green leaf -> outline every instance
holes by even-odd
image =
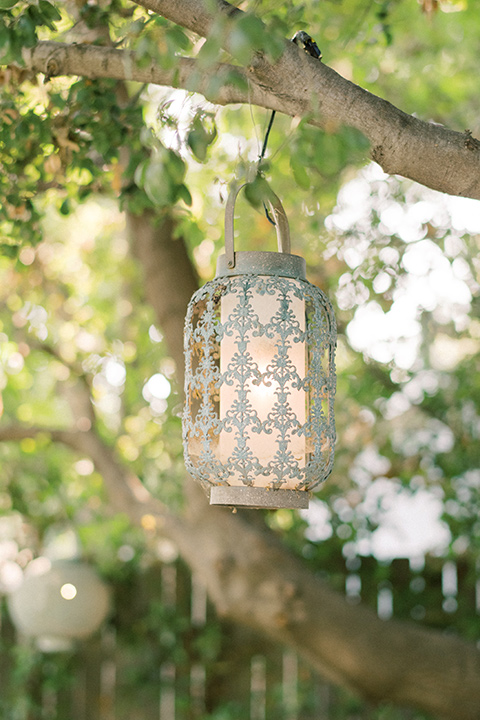
[[[233,67],[225,76],[221,85],[230,84],[244,92],[248,91],[248,80]]]
[[[245,195],[248,201],[253,207],[257,209],[267,202],[271,194],[270,186],[263,176],[257,175],[254,180],[245,186]]]
[[[189,38],[185,33],[179,26],[176,25],[169,28],[166,32],[167,43],[171,46],[173,51],[180,50],[186,51],[191,47],[191,43]]]
[[[141,162],[134,171],[134,181],[137,186],[145,191],[148,197],[154,205],[161,207],[174,204],[180,198],[191,203],[191,197],[183,183],[186,172],[186,164],[176,151],[161,146],[150,158]]]
[[[20,250],[20,246],[18,245],[0,244],[0,255],[13,259],[17,258]]]
[[[290,164],[293,174],[295,180],[298,185],[303,189],[307,190],[311,187],[311,182],[308,174],[304,165],[297,158],[293,153],[290,158]]]
[[[61,20],[61,14],[57,8],[53,4],[47,0],[39,0],[39,8],[41,12],[44,23],[46,25],[52,30],[56,29],[54,23]]]
[[[261,49],[264,45],[266,28],[263,22],[257,16],[245,14],[237,23],[237,29],[240,29],[248,39],[254,49]]]
[[[15,39],[21,44],[27,47],[31,47],[35,44],[37,39],[36,34],[36,23],[32,16],[27,12],[20,16],[15,28]]]
[[[174,184],[182,184],[186,171],[186,166],[183,160],[177,153],[170,149],[167,152],[165,160],[165,167]]]
[[[7,64],[13,60],[13,57],[11,57],[11,46],[9,29],[4,24],[0,23],[0,58],[3,63]]]
[[[217,132],[213,117],[204,113],[200,113],[196,115],[192,124],[192,128],[187,137],[187,143],[195,157],[200,161],[204,161],[206,157],[208,146],[213,143],[217,136]]]
[[[230,35],[229,42],[229,50],[233,57],[243,65],[249,65],[254,52],[261,50],[265,41],[265,26],[259,19],[253,16],[245,15],[235,25]]]
[[[284,23],[275,18],[268,25],[267,31],[268,35],[268,43],[265,44],[264,49],[267,58],[271,63],[275,63],[282,55],[285,49],[285,36],[288,36],[289,30],[288,26]]]
[[[143,188],[145,180],[145,173],[148,166],[148,160],[143,160],[136,168],[134,174],[134,180],[136,184],[139,188]]]
[[[186,205],[190,207],[192,204],[192,197],[189,190],[185,184],[183,184],[178,187],[178,199],[182,200],[184,201]]]
[[[60,207],[60,213],[63,215],[69,215],[70,211],[70,204],[69,199],[65,199],[62,203]]]
[[[203,161],[205,160],[207,151],[207,144],[205,140],[205,133],[200,130],[193,130],[188,134],[187,138],[187,142],[193,153],[198,160]]]
[[[164,163],[160,157],[155,157],[149,162],[144,175],[144,189],[151,201],[156,205],[162,207],[172,203],[172,182]]]
[[[211,35],[202,46],[197,56],[197,61],[201,69],[205,70],[218,63],[222,47],[221,37],[218,35]]]

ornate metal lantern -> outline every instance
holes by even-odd
[[[273,193],[269,202],[276,223],[278,252],[235,252],[233,234],[234,206],[240,188],[233,187],[227,202],[225,218],[225,254],[218,258],[216,277],[195,293],[188,306],[184,339],[186,366],[183,429],[185,464],[190,473],[209,492],[210,504],[262,508],[308,508],[309,491],[328,476],[333,464],[335,436],[333,405],[335,389],[334,353],[336,344],[336,325],[331,305],[325,294],[306,280],[305,259],[291,254],[288,220],[279,199]]]
[[[45,557],[35,559],[27,568],[25,577],[21,585],[8,596],[8,608],[13,621],[18,630],[25,635],[34,638],[40,650],[46,652],[66,650],[71,648],[75,640],[85,639],[99,628],[108,613],[110,604],[110,594],[108,588],[89,565],[71,560],[59,560],[51,562]]]

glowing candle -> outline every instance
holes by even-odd
[[[305,436],[298,433],[306,422],[306,393],[301,383],[305,378],[306,351],[305,336],[305,305],[302,298],[290,297],[287,310],[280,291],[262,295],[256,290],[250,290],[244,326],[236,322],[236,327],[226,333],[220,344],[220,373],[222,380],[220,391],[220,419],[227,426],[220,432],[218,452],[220,463],[233,467],[227,482],[231,485],[242,485],[249,481],[260,487],[281,483],[283,489],[294,489],[298,482],[295,478],[283,478],[267,469],[281,453],[290,452],[298,465],[304,468],[306,456]],[[229,318],[239,316],[237,304],[243,300],[238,294],[228,293],[221,301],[221,324],[228,328]],[[241,458],[246,452],[257,460],[259,472],[253,474],[247,470]],[[238,372],[238,358],[243,358],[243,373]],[[294,332],[284,333],[287,321]],[[289,315],[282,318],[282,311]]]

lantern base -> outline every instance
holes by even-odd
[[[309,505],[309,491],[301,491],[278,489],[256,488],[249,486],[213,486],[210,491],[210,505],[222,505],[258,509],[264,508],[269,509],[307,509]]]

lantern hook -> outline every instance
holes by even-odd
[[[287,216],[280,200],[276,194],[270,191],[267,201],[273,215],[275,222],[277,237],[278,252],[283,253],[290,254],[291,250],[289,225]],[[234,212],[235,204],[238,194],[248,183],[237,186],[233,183],[227,200],[225,212],[225,251],[228,269],[235,268],[234,229]]]

